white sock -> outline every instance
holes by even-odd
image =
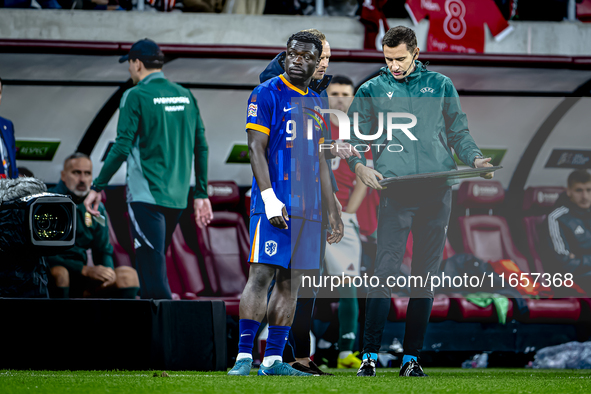
[[[266,367],[271,367],[277,360],[281,362],[282,362],[282,356],[265,356],[263,360],[263,366]]]
[[[342,351],[340,352],[338,357],[341,359],[343,359],[352,354],[352,351]]]
[[[237,356],[236,361],[247,358],[250,359],[252,359],[252,355],[247,353],[239,353]]]

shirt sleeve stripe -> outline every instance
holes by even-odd
[[[564,241],[561,236],[559,226],[557,219],[563,215],[569,212],[569,209],[563,206],[557,209],[548,215],[548,220],[549,230],[552,242],[556,253],[563,255],[569,255],[569,251],[566,250],[565,246]]]
[[[246,129],[252,129],[261,132],[265,134],[270,135],[270,129],[267,127],[260,125],[252,123],[247,123],[246,125]]]

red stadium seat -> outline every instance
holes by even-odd
[[[450,316],[453,320],[469,322],[498,322],[498,316],[493,303],[484,308],[478,306],[470,302],[460,294],[453,294],[451,299]],[[513,302],[509,298],[509,306],[507,314],[507,321],[510,321],[513,317]]]
[[[549,213],[554,205],[560,194],[566,190],[562,187],[550,186],[541,186],[539,187],[528,187],[525,192],[523,206],[523,211],[530,211],[537,210],[541,211],[545,214]]]
[[[173,272],[177,274],[179,283],[182,290],[180,293],[182,299],[196,299],[197,296],[203,293],[206,289],[199,266],[198,257],[186,243],[179,225],[173,234],[167,257],[169,252],[175,268]],[[167,273],[172,270],[167,266]],[[172,287],[171,279],[169,276],[169,283]]]
[[[234,181],[209,181],[207,190],[209,199],[214,210],[224,210],[237,211],[240,200],[239,189],[237,185]]]
[[[448,296],[443,294],[436,294],[434,298],[433,304],[430,317],[430,321],[441,321],[447,318],[450,308],[450,300]],[[407,297],[392,297],[392,302],[390,312],[388,319],[392,321],[405,321],[407,309],[410,299]]]
[[[537,250],[537,248],[540,243],[538,232],[538,226],[546,219],[546,215],[541,216],[531,216],[523,218],[523,223],[525,231],[529,252],[532,257],[533,261],[533,267],[535,272],[543,274],[545,272],[542,263],[540,256]]]
[[[197,228],[197,241],[204,260],[204,264],[213,296],[237,296],[241,294],[246,284],[247,276],[244,269],[249,253],[249,237],[241,215],[233,212],[215,212],[213,221],[204,229]]]
[[[530,272],[527,260],[517,249],[512,239],[506,219],[499,216],[485,215],[459,217],[459,221],[464,245],[464,251],[486,261],[495,261],[506,259],[514,261],[523,272]],[[504,201],[504,190],[500,182],[479,180],[463,181],[460,187],[458,197],[458,203],[466,209],[475,208],[483,208],[491,210],[497,205]]]
[[[527,260],[517,249],[514,244],[511,237],[506,219],[498,216],[476,215],[477,216],[459,217],[460,226],[463,238],[464,248],[465,253],[472,254],[481,259],[487,261],[496,261],[507,259],[514,261],[522,272],[530,272]]]

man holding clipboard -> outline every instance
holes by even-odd
[[[417,181],[394,182],[383,188],[389,178],[446,172],[454,173],[457,169],[451,148],[463,162],[473,168],[492,167],[489,157],[485,159],[469,133],[466,116],[461,109],[457,91],[448,77],[429,70],[417,60],[419,53],[415,33],[409,28],[399,26],[389,30],[383,38],[383,50],[387,66],[382,69],[379,75],[361,86],[348,112],[349,119],[353,122],[350,143],[362,152],[372,148],[375,169],[366,167],[365,157],[350,156],[347,163],[365,185],[382,191],[377,232],[377,254],[374,275],[380,279],[380,285],[369,289],[367,297],[363,360],[357,376],[375,376],[375,367],[384,327],[390,306],[391,287],[387,285],[387,278],[399,275],[409,231],[414,235],[412,275],[422,277],[424,285],[411,287],[411,299],[407,309],[403,359],[399,376],[426,377],[418,361],[433,302],[433,293],[427,281],[428,277],[438,274],[445,243],[451,208],[451,185],[458,182],[454,177],[439,176]],[[490,180],[494,173],[483,169],[481,176]]]

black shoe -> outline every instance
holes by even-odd
[[[363,360],[361,365],[357,373],[357,376],[362,377],[375,377],[376,375],[376,360],[374,360],[370,358]]]
[[[309,373],[316,376],[324,376],[322,375],[330,376],[334,376],[333,374],[327,373],[323,371],[312,361],[309,362],[310,366],[308,367],[298,362],[295,362],[291,367],[295,369],[302,372]]]
[[[309,369],[314,372],[312,372],[313,374],[323,376],[334,376],[334,374],[329,373],[322,370],[312,361],[310,361],[309,364]]]
[[[400,370],[399,376],[404,377],[428,377],[428,375],[423,372],[422,368],[419,364],[418,362],[413,359],[405,364],[404,365]]]

